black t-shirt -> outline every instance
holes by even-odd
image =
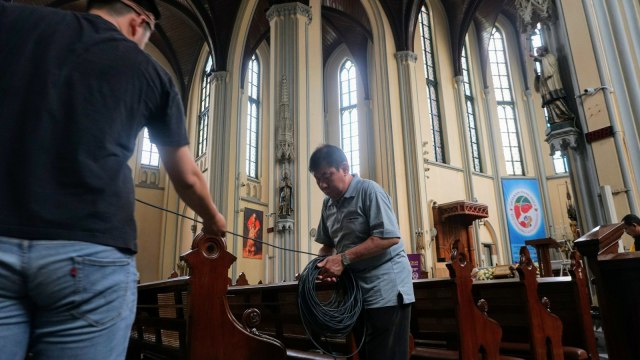
[[[134,151],[137,135],[144,125],[148,127],[152,141],[158,145],[179,147],[188,144],[181,101],[168,74],[133,42],[124,37],[113,24],[96,15],[0,2],[0,235],[28,239],[85,241],[136,251],[136,231],[134,217],[134,194],[131,170],[127,163]]]

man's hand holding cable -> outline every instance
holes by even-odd
[[[341,254],[335,254],[327,257],[322,261],[317,264],[317,267],[322,269],[318,278],[319,280],[329,282],[335,282],[344,270],[344,265],[342,261]]]
[[[224,217],[220,212],[216,212],[212,218],[208,219],[203,219],[203,230],[202,228],[203,233],[216,236],[225,237],[226,227],[226,221]]]

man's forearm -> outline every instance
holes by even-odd
[[[180,198],[206,222],[214,222],[219,213],[217,208],[211,198],[205,178],[195,163],[189,150],[186,146],[179,148],[174,148],[158,147],[164,164],[171,180]]]
[[[213,219],[219,212],[210,195],[207,184],[202,174],[198,172],[198,175],[193,174],[194,178],[190,183],[176,181],[172,181],[177,192],[181,199],[193,210],[206,221],[213,221]]]
[[[399,242],[400,238],[389,238],[385,239],[373,236],[370,237],[362,243],[346,251],[345,252],[350,262],[353,262],[377,255]],[[334,279],[342,274],[345,266],[341,254],[337,254],[333,255],[333,248],[325,245],[321,248],[319,253],[322,255],[324,251],[326,258],[318,264],[318,267],[323,268],[323,273],[318,277],[322,280],[327,279]],[[328,253],[329,249],[332,252]]]
[[[351,262],[355,262],[370,257],[380,254],[400,241],[400,238],[383,238],[372,236],[366,240],[358,245],[346,251],[345,252]]]
[[[319,256],[330,256],[334,254],[335,253],[335,249],[336,248],[325,245],[323,245],[320,249],[318,253]]]

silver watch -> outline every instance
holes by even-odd
[[[341,253],[341,261],[344,267],[346,267],[350,264],[350,260],[346,252],[342,252],[344,253]]]

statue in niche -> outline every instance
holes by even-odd
[[[288,172],[285,171],[282,180],[281,178],[280,194],[280,202],[278,210],[278,215],[282,217],[288,217],[292,215],[293,208],[292,197],[292,186],[290,178]]]
[[[548,120],[550,126],[556,124],[574,120],[574,115],[567,106],[566,95],[561,79],[556,56],[549,52],[547,46],[542,46],[535,49],[535,55],[530,55],[535,61],[540,63],[540,73],[536,74],[534,88],[542,96],[542,107],[547,110]]]

